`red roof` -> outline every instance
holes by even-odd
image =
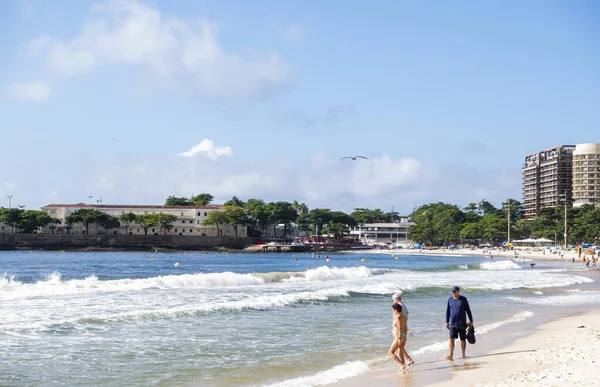
[[[136,209],[202,209],[220,209],[225,206],[219,205],[214,205],[210,204],[205,206],[175,206],[153,205],[114,205],[92,204],[78,203],[76,204],[50,204],[41,208],[55,208],[59,207],[70,208],[87,208],[110,209],[135,208]]]

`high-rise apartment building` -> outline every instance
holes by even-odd
[[[527,155],[522,170],[523,202],[523,210],[525,218],[533,218],[537,217],[540,209],[546,207],[551,207],[564,204],[566,199],[567,205],[571,205],[573,196],[572,192],[573,186],[572,175],[574,145],[565,145],[547,149],[543,151]]]
[[[600,207],[600,144],[577,144],[573,154],[573,192],[574,206],[580,206],[586,204],[592,204]]]

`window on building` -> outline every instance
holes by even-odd
[[[190,220],[189,223],[192,224],[193,224],[193,220]]]
[[[173,230],[176,232],[178,232],[178,229],[176,228]]]
[[[182,229],[182,232],[185,232],[185,229]]]
[[[200,224],[200,221],[198,219],[197,224]]]
[[[144,211],[144,214],[148,214],[148,211]]]
[[[154,227],[152,230],[153,234],[155,231]]]
[[[185,215],[184,214],[184,212],[181,212],[181,216]]]
[[[193,229],[189,229],[189,232],[192,233],[193,233]]]
[[[204,212],[204,216],[207,216],[207,212]]]
[[[199,212],[198,211],[197,216],[201,216],[201,212]]]

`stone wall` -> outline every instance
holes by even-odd
[[[214,249],[221,247],[235,249],[242,249],[256,243],[256,238],[214,237],[167,235],[109,235],[61,234],[0,234],[0,250],[25,249],[46,249],[50,250],[69,249],[100,248],[122,250],[148,250],[158,248],[185,250],[197,250]]]

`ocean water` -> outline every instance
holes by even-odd
[[[470,302],[480,336],[501,326],[529,319],[544,305],[553,305],[600,302],[600,292],[585,290],[584,285],[593,281],[568,264],[539,262],[534,270],[525,262],[480,257],[398,256],[387,254],[330,254],[330,262],[311,254],[257,254],[201,252],[19,252],[0,252],[0,385],[5,386],[276,386],[321,386],[368,371],[369,367],[384,360],[391,341],[391,294],[400,291],[409,310],[409,352],[415,357],[428,352],[443,350],[446,346],[445,307],[451,285],[459,285]]]

